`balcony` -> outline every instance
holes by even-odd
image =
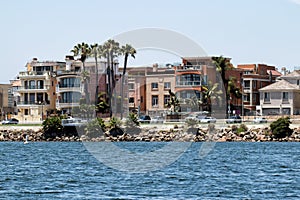
[[[202,65],[186,65],[182,66],[177,66],[176,69],[177,71],[181,71],[194,70],[202,70]]]
[[[47,92],[50,88],[50,86],[49,85],[46,85],[42,86],[27,86],[21,87],[16,91],[21,92],[31,92],[29,91],[35,92],[33,91],[38,92]]]
[[[25,79],[34,78],[39,78],[39,79],[43,78],[43,79],[51,75],[51,72],[49,71],[27,71],[23,72],[19,72],[19,76],[21,80],[23,77],[23,79],[27,78]]]
[[[18,107],[22,107],[37,106],[41,106],[42,104],[36,101],[18,101],[17,104]],[[50,102],[48,101],[44,103],[43,106],[51,105],[50,104]]]

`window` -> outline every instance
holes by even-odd
[[[29,109],[24,109],[24,115],[29,115]]]
[[[141,96],[140,99],[141,99],[141,103],[143,103],[143,96]]]
[[[66,93],[62,93],[60,103],[78,103],[81,97],[81,94],[78,92],[64,92]]]
[[[37,83],[37,89],[43,89],[44,87],[44,81],[42,80],[38,80]]]
[[[152,88],[152,90],[158,90],[158,84],[159,83],[155,82],[151,84]]]
[[[165,82],[164,85],[164,89],[170,89],[171,87],[171,83],[169,82]]]
[[[130,90],[134,90],[134,83],[128,83],[128,89]]]
[[[29,89],[35,89],[35,80],[31,80],[30,82],[29,80]]]
[[[300,80],[297,80],[297,85],[300,85]]]
[[[264,94],[264,101],[266,102],[270,102],[270,93],[266,92]]]
[[[152,98],[152,106],[154,107],[158,106],[158,96],[157,95],[153,95]]]
[[[164,95],[164,106],[166,106],[170,100],[170,95]]]
[[[282,95],[282,100],[284,101],[288,101],[288,92],[283,92]]]
[[[244,83],[244,88],[246,89],[250,89],[250,81],[249,80],[245,80]]]
[[[34,93],[30,93],[29,95],[29,99],[30,103],[31,104],[35,103],[35,94]]]
[[[129,103],[134,103],[134,97],[130,97],[129,99]]]
[[[243,101],[249,102],[250,100],[250,95],[249,94],[245,94],[244,96],[243,94]]]

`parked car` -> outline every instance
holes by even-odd
[[[200,120],[201,123],[216,123],[216,118],[212,117],[207,117],[209,116],[205,117],[201,119]]]
[[[164,118],[161,116],[154,116],[153,118],[152,116],[151,123],[163,123],[164,122]]]
[[[262,117],[258,117],[260,118],[256,118],[252,121],[255,123],[267,123],[267,119]]]
[[[233,116],[230,116],[227,120],[226,118],[226,123],[241,123],[242,121],[241,117],[237,115]]]
[[[14,118],[10,118],[12,119],[4,120],[2,122],[3,126],[5,124],[18,124],[19,122],[20,121]]]
[[[148,115],[144,115],[140,116],[138,121],[141,123],[150,123],[151,119],[152,118]]]
[[[190,120],[194,120],[200,122],[201,120],[202,119],[206,117],[205,115],[189,114],[191,115],[188,115],[185,119],[185,121]]]

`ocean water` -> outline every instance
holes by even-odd
[[[38,142],[26,144],[15,142],[0,142],[0,199],[225,199],[300,199],[300,143],[216,143],[212,151],[202,158],[198,156],[202,143],[194,143],[174,162],[169,165],[157,170],[144,173],[132,173],[121,171],[106,165],[99,161],[88,151],[83,143],[77,142]],[[166,143],[153,142],[149,143],[137,142],[125,143],[113,143],[119,148],[141,152],[150,152],[163,147]],[[125,163],[124,158],[119,161]]]

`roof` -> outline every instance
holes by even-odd
[[[300,77],[300,70],[296,70],[288,74],[282,76],[283,78],[288,77],[286,78],[291,77]]]
[[[276,70],[267,70],[267,73],[270,74],[270,71],[272,75],[277,76],[281,76],[282,74]]]
[[[276,90],[278,91],[289,90],[298,90],[300,89],[298,85],[292,84],[289,82],[285,80],[282,80],[278,81],[274,83],[260,89],[258,90],[261,91],[267,91],[274,90],[272,91]]]

